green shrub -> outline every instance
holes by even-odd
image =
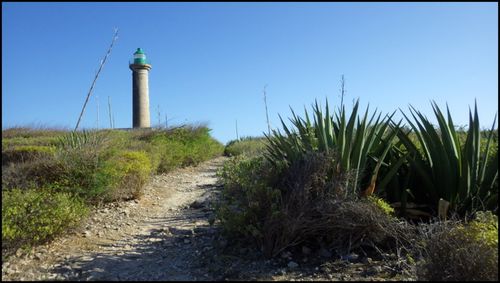
[[[15,146],[9,149],[2,151],[2,165],[6,165],[10,163],[14,163],[27,162],[42,157],[50,156],[54,155],[56,151],[55,147],[51,146],[23,145],[25,146]]]
[[[434,101],[432,105],[439,127],[434,126],[428,118],[412,107],[410,110],[413,120],[403,113],[413,132],[397,131],[399,140],[410,154],[408,159],[410,170],[406,174],[412,174],[413,176],[407,187],[400,188],[403,190],[410,189],[414,202],[426,204],[433,209],[437,207],[440,197],[450,203],[450,211],[459,213],[463,215],[478,210],[493,210],[498,208],[498,139],[495,146],[494,132],[495,120],[490,131],[481,132],[476,104],[473,113],[469,110],[469,123],[467,132],[456,130],[448,107],[446,117]],[[486,141],[480,138],[487,134]]]
[[[371,196],[369,196],[368,199],[369,200],[379,207],[383,211],[388,215],[394,215],[395,211],[393,207],[385,201],[382,199],[373,195]]]
[[[185,155],[184,152],[184,145],[178,141],[174,141],[164,140],[158,150],[159,156],[160,157],[157,169],[157,173],[164,173],[169,172],[176,167],[180,167],[183,163],[183,159]]]
[[[226,145],[224,149],[224,156],[235,156],[239,155],[244,154],[248,156],[255,156],[261,154],[265,151],[266,147],[267,141],[264,137],[247,137],[237,140],[229,141]]]
[[[20,137],[30,139],[34,138],[47,137],[51,138],[55,136],[61,135],[68,132],[68,130],[64,128],[58,127],[51,127],[40,125],[33,125],[31,126],[27,126],[19,127],[21,126],[12,127],[2,130],[2,138],[16,138]]]
[[[60,177],[58,181],[50,185],[55,190],[63,192],[68,192],[76,194],[88,203],[95,203],[102,199],[102,197],[106,191],[109,182],[98,177],[98,173],[104,165],[105,159],[100,156],[101,152],[94,148],[84,148],[78,148],[63,150],[57,157],[64,170],[59,176]]]
[[[276,179],[274,170],[263,157],[248,158],[248,157],[237,156],[226,162],[221,170],[217,173],[223,185],[223,189],[220,201],[216,206],[216,213],[217,217],[220,221],[225,233],[229,236],[235,238],[251,238],[261,246],[263,243],[263,228],[266,221],[279,208],[281,193],[278,189],[274,189],[267,184],[272,179]]]
[[[150,161],[144,152],[128,151],[117,154],[105,162],[102,168],[96,173],[96,177],[99,181],[97,182],[106,186],[104,193],[104,197],[105,201],[109,201],[126,200],[138,198],[142,195],[142,190],[149,178],[151,173],[151,166]]]
[[[203,127],[198,128],[188,127],[169,130],[162,130],[149,133],[140,133],[139,139],[144,140],[152,145],[148,154],[152,160],[153,167],[157,173],[163,173],[168,172],[175,168],[199,164],[201,162],[222,154],[223,146],[217,141],[210,137],[209,133],[210,129]]]
[[[21,247],[27,247],[36,244],[46,242],[67,229],[74,226],[87,212],[88,210],[81,200],[66,193],[56,193],[45,190],[22,190],[14,189],[9,191],[2,191],[2,253],[5,257],[4,251],[12,252]]]
[[[474,220],[464,224],[460,221],[450,221],[446,223],[440,222],[429,225],[430,227],[424,233],[424,245],[421,247],[424,261],[417,266],[417,274],[420,280],[443,281],[478,281],[476,280],[498,281],[498,218],[490,212],[479,212]]]

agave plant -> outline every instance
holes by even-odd
[[[327,100],[324,115],[316,100],[313,106],[314,117],[312,122],[306,109],[305,111],[305,119],[297,116],[291,108],[293,116],[290,120],[295,128],[289,129],[280,117],[284,133],[279,130],[272,130],[272,136],[265,135],[269,142],[265,156],[272,164],[288,166],[300,158],[308,151],[315,151],[324,152],[335,151],[340,161],[340,166],[337,170],[354,173],[353,180],[348,183],[346,192],[353,192],[358,189],[362,179],[366,176],[370,177],[368,186],[362,189],[367,196],[373,193],[379,170],[385,157],[392,145],[392,141],[397,132],[389,128],[391,118],[394,113],[381,119],[381,114],[375,111],[368,120],[369,105],[361,119],[358,114],[359,101],[356,101],[351,114],[347,117],[344,106],[331,116]],[[369,169],[369,160],[375,160],[376,165]]]
[[[424,115],[410,105],[410,111],[414,121],[403,113],[417,139],[411,139],[409,134],[398,130],[398,137],[412,156],[408,159],[412,172],[416,177],[416,183],[410,185],[410,189],[416,198],[426,202],[433,207],[437,207],[440,198],[450,203],[450,208],[460,213],[470,212],[479,209],[493,209],[497,208],[498,190],[498,151],[492,152],[492,138],[496,120],[496,116],[486,141],[486,145],[481,153],[481,134],[476,103],[473,115],[469,109],[469,128],[466,134],[465,141],[461,141],[459,134],[455,128],[447,105],[447,120],[435,102],[433,102],[432,107],[438,122],[438,128],[434,127]]]

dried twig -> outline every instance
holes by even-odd
[[[345,84],[344,75],[342,75],[341,80],[341,107],[343,107],[343,100],[345,93]]]
[[[96,74],[89,91],[87,95],[86,99],[76,125],[75,127],[75,131],[77,130],[84,112],[86,106],[91,95],[91,94],[101,70],[105,64],[106,60],[110,53],[114,44],[114,43],[118,37],[118,29],[115,28],[115,32],[110,46],[103,60],[101,60],[100,66]]]
[[[110,96],[108,96],[108,108],[109,116],[110,128],[113,129],[113,122],[111,109],[111,105]]]
[[[266,93],[266,89],[267,85],[265,85],[264,88],[263,92],[264,96],[265,107],[266,113],[266,119],[268,127],[268,133],[269,137],[271,135],[269,119],[268,114],[267,102]]]

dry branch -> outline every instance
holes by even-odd
[[[83,106],[79,117],[77,123],[75,127],[75,131],[77,130],[84,112],[86,106],[91,95],[93,89],[95,85],[97,79],[106,61],[106,60],[111,52],[114,43],[118,37],[118,29],[115,29],[115,32],[110,46],[104,58],[101,62],[98,70],[93,81]]]

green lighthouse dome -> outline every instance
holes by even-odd
[[[134,64],[146,64],[146,56],[144,52],[141,48],[137,48],[136,52],[134,54]]]

